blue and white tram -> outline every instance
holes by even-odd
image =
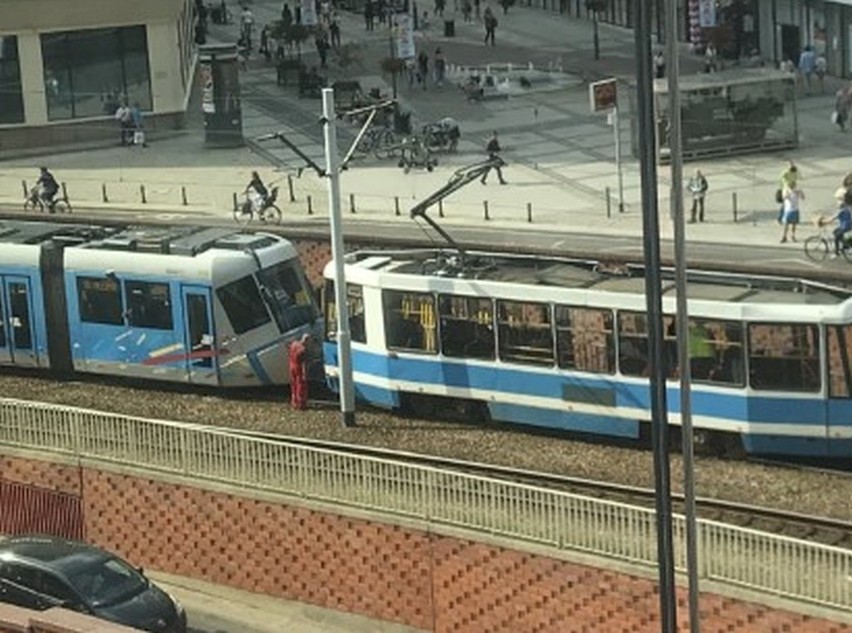
[[[66,225],[44,222],[4,221],[0,225],[0,364],[35,367],[229,387],[284,384],[289,380],[286,359],[288,342],[306,332],[318,334],[323,323],[293,245],[279,236],[263,233],[243,233],[228,229],[188,227],[144,228]]]
[[[442,406],[447,398],[475,404],[493,420],[627,438],[640,438],[650,422],[644,282],[640,268],[621,268],[609,272],[592,263],[558,259],[470,253],[464,262],[452,254],[431,250],[398,252],[360,252],[347,255],[345,267],[356,395],[371,404],[394,408],[413,402]],[[693,419],[698,440],[716,448],[737,446],[752,454],[851,457],[852,448],[852,292],[795,279],[745,277],[731,274],[691,272],[688,278]],[[680,424],[673,278],[664,281],[663,299],[670,422]],[[335,342],[334,263],[325,267],[326,371],[331,388],[337,389],[337,350]]]

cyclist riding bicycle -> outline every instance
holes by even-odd
[[[39,195],[43,202],[51,208],[55,202],[54,198],[58,192],[59,186],[53,175],[49,171],[46,167],[42,166],[40,169],[40,175],[35,185],[39,188]]]
[[[267,199],[268,199],[269,193],[266,187],[262,181],[257,171],[252,171],[252,178],[245,191],[248,197],[248,201],[251,206],[249,210],[253,212],[258,213],[262,210]]]
[[[840,256],[845,247],[845,236],[852,228],[852,191],[846,190],[843,194],[842,198],[838,198],[840,205],[837,211],[831,218],[819,220],[820,226],[836,221],[839,225],[833,230],[835,251],[832,257]]]

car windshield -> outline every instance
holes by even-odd
[[[91,607],[103,607],[130,599],[147,588],[147,581],[141,574],[122,561],[113,558],[76,570],[68,576],[69,581]]]

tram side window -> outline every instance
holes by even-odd
[[[611,310],[579,308],[557,305],[555,309],[555,320],[558,364],[560,368],[597,373],[614,373],[615,369],[614,318]]]
[[[112,277],[97,278],[87,277],[77,277],[77,285],[80,320],[84,322],[117,325],[123,325],[122,308],[122,301],[119,280]]]
[[[173,319],[169,285],[164,283],[155,283],[127,280],[125,284],[126,303],[128,312],[128,324],[137,327],[167,330],[173,329]]]
[[[441,343],[442,353],[449,357],[493,360],[495,356],[495,344],[492,300],[488,299],[450,295],[440,295],[439,300]]]
[[[4,315],[5,313],[3,307],[3,297],[0,291],[0,347],[6,347],[7,343],[6,342],[5,318]]]
[[[647,319],[645,313],[635,312],[618,312],[618,347],[619,367],[622,374],[636,376],[647,376],[649,372],[648,363]]]
[[[554,342],[549,304],[511,301],[497,301],[497,313],[500,359],[503,360],[536,365],[553,365],[555,360],[554,355]]]
[[[749,324],[749,379],[751,387],[757,390],[791,391],[798,392],[814,392],[820,390],[819,336],[816,325],[794,324],[777,324]]]
[[[350,337],[351,342],[367,343],[365,321],[365,310],[363,296],[363,289],[361,285],[347,283],[347,305],[349,317]],[[335,286],[333,280],[326,280],[324,288],[324,308],[326,340],[336,340],[337,328],[337,313],[335,299]]]
[[[432,294],[422,293],[393,291],[385,290],[383,294],[383,303],[385,307],[385,320],[386,342],[388,349],[416,350],[433,353],[437,351],[436,338],[435,300]]]
[[[313,321],[316,315],[315,305],[307,282],[297,265],[298,260],[279,263],[266,269],[259,271],[258,275],[259,279],[267,291],[266,297],[281,332],[286,332]]]
[[[827,327],[828,337],[827,346],[828,360],[829,392],[830,397],[839,398],[847,398],[852,397],[852,326],[831,326]]]
[[[256,281],[252,275],[248,275],[225,285],[217,289],[216,293],[233,327],[236,334],[241,334],[266,324],[271,320],[260,294]]]

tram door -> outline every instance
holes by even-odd
[[[198,384],[218,384],[218,365],[213,344],[214,336],[212,323],[211,302],[209,289],[199,286],[182,286],[182,298],[184,310],[184,332],[186,355],[186,369],[188,382]]]
[[[829,455],[833,457],[852,458],[852,326],[827,326],[828,396],[827,413],[829,445]]]
[[[16,276],[0,277],[0,340],[0,359],[22,366],[38,366],[38,361],[35,346],[31,304],[32,295],[28,278]]]

